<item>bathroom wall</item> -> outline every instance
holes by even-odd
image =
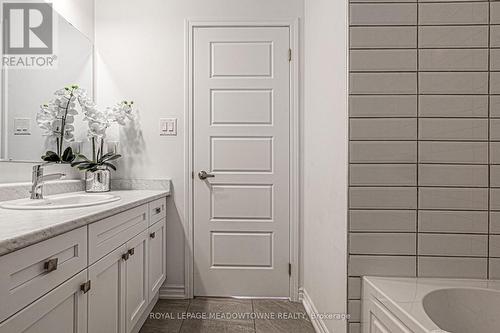
[[[360,276],[365,275],[479,278],[500,279],[500,202],[500,39],[500,2],[476,1],[443,2],[403,0],[389,3],[362,0],[350,2],[350,209],[349,310],[352,316],[351,332],[359,332]]]
[[[94,0],[53,0],[52,2],[55,10],[57,10],[69,22],[91,39],[93,39],[94,33]],[[27,182],[31,180],[31,169],[34,163],[23,163],[0,161],[0,183]],[[80,177],[79,173],[65,166],[51,166],[47,172],[63,172],[67,174],[66,179],[75,179]]]
[[[172,178],[173,197],[168,202],[167,250],[168,254],[166,289],[161,292],[173,295],[184,295],[184,242],[185,236],[183,225],[186,211],[185,184],[185,156],[186,152],[185,137],[185,68],[186,60],[185,47],[186,19],[230,20],[235,19],[255,20],[303,18],[303,0],[182,0],[98,0],[96,4],[96,44],[99,51],[97,73],[97,102],[101,105],[110,105],[122,99],[133,99],[140,115],[134,129],[117,134],[124,157],[120,163],[118,177],[129,178]],[[159,137],[159,118],[174,117],[178,119],[178,135],[173,137]]]
[[[347,3],[342,1],[314,0],[305,2],[304,85],[305,89],[302,138],[303,205],[302,217],[303,225],[303,291],[310,299],[319,313],[346,313],[347,258],[347,170],[348,166],[347,153],[348,140],[347,133],[348,124],[347,109],[347,62],[348,56],[347,43]],[[321,332],[328,331],[334,333],[346,332],[347,323],[343,320],[324,320]]]

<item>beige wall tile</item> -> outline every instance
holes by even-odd
[[[490,186],[493,187],[500,187],[500,165],[490,165]]]
[[[361,333],[361,324],[359,323],[355,323],[349,322],[348,327],[349,331],[347,332],[352,333]]]
[[[452,186],[475,187],[488,187],[488,165],[450,165],[428,164],[421,164],[419,167],[419,186]]]
[[[488,90],[488,73],[484,72],[419,72],[419,92],[423,94],[487,94]]]
[[[421,210],[418,215],[419,225],[419,232],[451,233],[488,233],[488,212],[484,211],[429,211]]]
[[[468,3],[423,3],[419,4],[419,24],[424,25],[464,24],[488,24],[488,3],[482,2],[474,3],[470,2]]]
[[[361,319],[361,301],[359,300],[352,300],[348,301],[348,312],[350,316],[350,321],[357,322],[359,322]]]
[[[417,201],[417,193],[416,188],[412,187],[354,187],[350,189],[350,208],[357,209],[416,209]]]
[[[350,9],[350,25],[415,25],[417,22],[417,4],[351,4]]]
[[[488,189],[484,188],[427,188],[423,187],[419,189],[419,208],[422,209],[457,210],[488,210]]]
[[[408,141],[397,142],[369,141],[351,141],[350,146],[350,163],[372,163],[376,162],[381,163],[395,163],[416,162],[417,158],[417,143]]]
[[[500,69],[500,49],[490,49],[490,70],[495,71],[499,71]]]
[[[416,217],[417,215],[415,210],[350,210],[350,231],[377,232],[416,232]]]
[[[349,107],[350,113],[350,117],[416,117],[417,113],[417,96],[405,95],[400,95],[392,96],[388,95],[370,96],[364,96],[350,96],[350,103]]]
[[[437,277],[460,278],[477,278],[482,279],[487,278],[487,267],[488,263],[486,258],[461,258],[439,257],[419,257],[418,262],[419,277]]]
[[[500,188],[490,188],[490,209],[493,210],[499,210],[500,212]]]
[[[500,258],[493,258],[489,259],[489,278],[492,279],[500,279]]]
[[[488,117],[488,96],[478,95],[424,95],[419,97],[419,117]],[[500,113],[500,105],[499,107],[499,115]]]
[[[488,26],[423,26],[419,28],[419,40],[418,38],[419,47],[426,48],[467,47],[488,47]]]
[[[469,70],[476,71],[488,71],[488,50],[484,49],[419,49],[419,70],[428,71],[446,71],[450,70],[463,71]]]
[[[490,234],[500,234],[500,211],[490,211]]]
[[[350,233],[350,254],[363,254],[370,255],[374,254],[393,255],[416,255],[416,233]]]
[[[456,163],[477,164],[488,164],[488,142],[419,142],[419,157],[421,163],[448,163],[452,164]]]
[[[350,50],[350,71],[417,71],[417,50]]]
[[[361,278],[357,277],[351,277],[349,278],[348,279],[348,299],[360,299],[361,297]]]
[[[417,44],[417,31],[415,27],[350,27],[350,48],[416,48]]]
[[[490,142],[490,163],[495,164],[500,164],[500,142]]]
[[[369,119],[350,119],[350,140],[416,140],[417,136],[417,118],[392,118],[388,119],[382,118],[373,118]]]
[[[492,257],[500,257],[500,235],[490,235],[489,242],[489,256]]]
[[[448,234],[418,234],[418,254],[421,255],[444,256],[454,256],[463,257],[476,256],[478,257],[487,256],[488,252],[488,235],[470,235]]]
[[[363,186],[374,186],[378,185],[385,186],[416,186],[417,174],[416,165],[408,164],[351,164],[350,169],[350,185]]]
[[[493,47],[500,47],[500,25],[491,25],[490,28],[490,46]]]
[[[351,94],[415,94],[417,91],[417,78],[416,73],[350,73],[350,90]]]
[[[490,96],[490,117],[494,118],[495,117],[500,118],[500,95],[492,95],[494,96]]]
[[[500,24],[500,2],[494,1],[491,2],[490,13],[490,20],[491,24]]]
[[[488,119],[443,119],[421,118],[419,120],[419,140],[466,141],[488,141]]]
[[[416,274],[416,256],[374,256],[354,255],[350,255],[349,268],[349,276],[362,276],[366,275],[383,276],[399,276],[414,277]]]
[[[500,94],[500,72],[490,72],[490,93],[493,94]]]
[[[491,141],[500,141],[500,119],[490,119],[490,134],[489,136]]]

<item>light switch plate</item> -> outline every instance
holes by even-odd
[[[31,135],[30,123],[30,119],[28,118],[15,118],[14,121],[14,135]]]
[[[177,134],[177,118],[161,118],[160,121],[160,136],[176,136]]]

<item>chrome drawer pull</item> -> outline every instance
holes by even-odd
[[[58,266],[58,258],[54,258],[49,260],[44,263],[44,270],[47,272],[51,272],[57,270]]]

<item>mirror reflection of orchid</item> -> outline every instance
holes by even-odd
[[[116,171],[116,167],[111,162],[121,157],[121,155],[111,152],[104,154],[104,142],[106,135],[106,130],[110,127],[115,124],[122,126],[126,126],[126,121],[134,119],[133,112],[133,101],[123,101],[112,107],[107,107],[104,111],[100,111],[97,107],[90,99],[81,104],[85,118],[84,119],[88,124],[88,136],[91,142],[92,148],[92,159],[87,158],[84,154],[78,154],[78,161],[72,163],[72,166],[78,167],[78,169],[93,172],[97,171],[100,167],[108,167]]]
[[[82,101],[88,99],[86,91],[73,84],[72,86],[57,90],[54,94],[55,98],[48,103],[41,106],[36,118],[38,126],[44,131],[44,135],[55,140],[56,146],[56,152],[49,150],[42,156],[42,160],[47,162],[64,163],[70,163],[76,158],[69,146],[63,151],[64,143],[74,141],[74,116],[78,114],[76,107]]]
[[[106,130],[115,124],[122,126],[126,125],[127,120],[133,119],[133,102],[125,101],[118,103],[114,106],[101,111],[87,94],[85,90],[75,85],[56,90],[54,99],[48,103],[41,106],[36,118],[38,126],[44,131],[44,135],[54,139],[56,146],[56,151],[47,151],[42,157],[43,161],[55,163],[71,163],[72,166],[76,166],[81,170],[95,171],[101,167],[108,167],[116,170],[115,166],[110,162],[122,157],[114,152],[104,153],[104,142],[106,135]],[[84,154],[74,154],[70,146],[64,149],[64,144],[74,142],[74,118],[78,113],[77,106],[78,104],[88,125],[88,137],[92,146],[92,159],[87,158]]]

